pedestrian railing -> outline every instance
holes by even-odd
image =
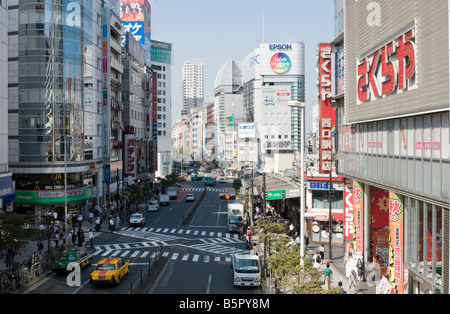
[[[133,277],[130,284],[128,293],[133,294],[143,292],[147,288],[153,283],[161,270],[165,260],[163,257],[163,246],[161,245],[160,247],[155,249],[148,259],[146,267],[142,267],[139,272],[137,276]]]

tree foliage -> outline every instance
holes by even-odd
[[[335,294],[340,293],[343,289],[335,288],[328,290],[322,289],[323,281],[323,274],[312,267],[312,264],[309,258],[305,258],[303,270],[300,266],[300,245],[289,245],[290,239],[283,225],[277,222],[261,219],[256,222],[256,231],[261,241],[265,243],[268,249],[267,266],[270,272],[274,277],[279,291],[283,293],[302,294]]]
[[[29,243],[25,239],[30,236],[37,234],[37,230],[33,229],[25,228],[25,226],[29,224],[32,219],[32,216],[26,215],[21,215],[14,213],[9,213],[5,214],[0,214],[0,250],[10,250],[12,254],[12,261],[14,261],[14,256],[18,254],[22,248],[23,248]]]

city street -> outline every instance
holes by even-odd
[[[180,228],[182,217],[191,204],[185,201],[186,194],[192,193],[198,198],[205,185],[202,181],[195,182],[187,181],[181,183],[177,199],[171,201],[170,206],[161,206],[159,211],[145,213],[146,223],[143,227],[130,227],[125,224],[120,228],[112,233],[106,230],[97,233],[94,242],[94,248],[87,249],[94,257],[93,265],[89,266],[81,271],[81,286],[70,287],[66,282],[66,276],[51,275],[38,285],[29,290],[28,293],[39,294],[57,293],[62,294],[84,294],[99,293],[118,294],[129,293],[132,282],[140,280],[140,272],[147,270],[149,259],[154,257],[155,252],[161,252],[167,262],[149,293],[160,294],[190,294],[261,293],[261,289],[238,289],[234,287],[231,266],[231,256],[233,251],[238,252],[245,252],[245,245],[236,233],[228,233],[226,226],[227,213],[225,200],[219,200],[219,193],[232,189],[230,182],[207,187],[207,193],[187,228]],[[105,287],[95,287],[89,283],[89,276],[97,262],[107,257],[119,257],[130,262],[130,273],[117,286]]]

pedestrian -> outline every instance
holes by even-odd
[[[97,217],[95,223],[96,227],[95,225],[95,230],[98,232],[100,230],[101,226],[101,222],[100,217]]]
[[[357,286],[356,288],[357,275],[354,269],[352,269],[349,278],[349,291],[353,289],[352,288],[353,286],[354,293],[357,294]]]
[[[110,228],[112,234],[114,230],[114,220],[112,216],[111,215],[109,222],[109,226]]]
[[[82,247],[83,246],[84,238],[84,233],[82,229],[80,228],[82,227],[80,227],[77,234],[78,244],[79,247]]]
[[[308,249],[310,235],[309,235],[308,231],[306,231],[305,236],[305,244]]]
[[[315,259],[313,261],[314,265],[313,263],[313,268],[318,269],[316,270],[320,272],[321,264],[320,255],[317,255]]]
[[[342,281],[340,281],[338,282],[338,286],[341,290],[342,288],[341,294],[347,294],[347,292],[343,289],[343,285]]]
[[[42,254],[42,249],[43,251],[44,246],[41,240],[38,240],[37,246],[39,254]]]
[[[332,289],[331,288],[331,284],[333,277],[333,273],[330,267],[330,265],[331,264],[327,263],[326,267],[323,272],[325,277],[324,280],[324,281],[326,285],[328,290]]]
[[[294,226],[292,222],[289,227],[290,236],[293,237],[295,236]]]
[[[362,280],[363,268],[363,264],[360,258],[359,257],[357,264],[356,263],[357,271],[357,279],[360,284]]]
[[[56,232],[54,234],[55,247],[57,248],[59,243],[59,234],[60,233]]]
[[[91,225],[93,221],[94,217],[94,214],[92,210],[89,212],[89,224]]]
[[[5,264],[7,265],[5,265],[7,269],[11,268],[12,264],[12,256],[10,248],[9,250],[8,248],[5,259]]]
[[[319,246],[319,253],[321,257],[322,262],[323,264],[324,259],[324,255],[325,249],[324,244],[321,244],[320,248]]]
[[[78,215],[77,219],[79,224],[79,228],[83,227],[82,226],[82,224],[83,218],[81,214],[78,214]]]
[[[90,242],[90,247],[93,248],[93,244],[94,238],[93,234],[92,229],[90,229],[88,234]]]

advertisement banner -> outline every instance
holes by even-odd
[[[389,229],[390,233],[389,240],[389,280],[394,287],[395,293],[396,294],[402,293],[403,289],[403,231],[404,233],[403,224],[404,215],[403,210],[403,196],[399,194],[390,192],[389,195],[389,212],[390,216],[389,223]]]
[[[139,21],[144,22],[144,6],[146,1],[144,0],[121,0],[120,3],[120,19],[123,21]]]
[[[344,231],[343,229],[344,236],[344,240],[353,240],[353,222],[354,218],[353,199],[353,183],[351,180],[345,179],[344,182]]]
[[[134,134],[128,133],[130,134],[124,134],[124,164],[125,166],[123,170],[125,176],[132,176],[132,177],[136,176],[137,155],[136,154],[136,143]]]
[[[353,228],[353,251],[363,253],[363,194],[364,192],[362,187],[362,183],[353,180],[353,209],[354,213]]]
[[[320,139],[319,143],[320,173],[325,174],[331,173],[332,169],[332,158],[333,140],[332,135],[334,131],[335,117],[334,110],[331,105],[332,95],[331,66],[331,44],[319,44],[317,53],[319,78],[318,82],[319,98],[319,130]]]

